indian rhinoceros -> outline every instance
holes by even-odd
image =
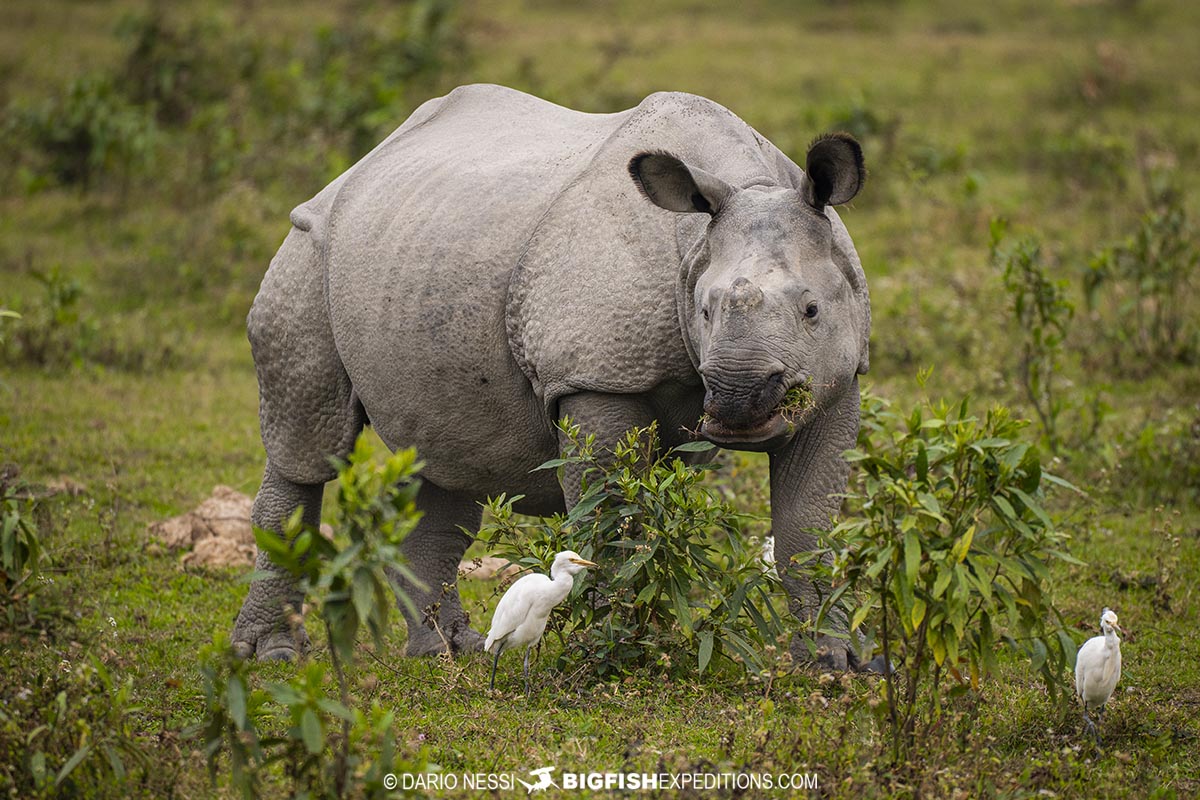
[[[685,93],[657,93],[620,114],[580,113],[498,85],[471,85],[425,103],[386,140],[290,216],[292,228],[270,265],[247,321],[260,390],[260,422],[267,460],[252,516],[258,526],[276,530],[298,505],[310,524],[319,520],[323,484],[334,476],[330,456],[344,457],[368,422],[390,448],[415,446],[425,463],[418,503],[425,516],[402,545],[411,568],[427,587],[404,586],[420,609],[436,602],[440,634],[407,612],[407,655],[481,648],[452,585],[487,496],[523,493],[525,513],[559,512],[578,495],[578,474],[533,470],[559,454],[564,439],[555,423],[566,415],[606,445],[630,429],[658,420],[664,447],[687,441],[691,430],[721,447],[768,452],[775,556],[780,567],[815,543],[810,530],[828,527],[849,472],[841,453],[855,444],[859,421],[858,375],[868,369],[869,301],[865,277],[850,237],[832,206],[852,200],[865,180],[861,148],[846,134],[819,136],[807,151],[805,172],[740,118],[714,101]],[[305,635],[286,624],[289,607],[299,607],[296,586],[281,575],[252,583],[232,636],[242,655],[289,659],[308,644]],[[784,569],[784,583],[798,614],[812,614],[817,589],[802,576]],[[779,408],[788,389],[803,386],[815,402],[796,416]],[[828,663],[846,666],[848,645],[829,637]],[[260,550],[257,568],[274,569]]]

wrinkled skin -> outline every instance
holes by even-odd
[[[665,447],[700,435],[724,447],[769,452],[775,554],[797,616],[815,612],[816,588],[786,566],[792,555],[813,548],[811,529],[828,528],[849,471],[840,453],[854,445],[858,426],[858,374],[867,370],[870,314],[866,282],[849,235],[831,206],[853,199],[864,179],[860,149],[848,136],[822,137],[810,148],[804,172],[746,124],[712,101],[686,94],[655,94],[630,111],[606,115],[580,114],[498,86],[469,86],[422,105],[400,129],[322,192],[292,212],[293,228],[269,268],[247,323],[260,385],[260,417],[268,464],[254,510],[254,523],[273,530],[300,504],[309,520],[318,519],[322,485],[333,477],[328,457],[345,455],[368,420],[390,447],[416,446],[426,464],[418,503],[425,516],[403,545],[411,567],[428,587],[403,586],[420,608],[431,608],[452,650],[471,651],[483,644],[458,601],[455,572],[487,495],[524,494],[526,513],[548,513],[568,507],[578,495],[578,474],[568,469],[560,483],[535,467],[561,452],[556,420],[567,416],[611,445],[628,429],[658,420]],[[233,641],[244,655],[288,659],[307,646],[303,631],[288,626],[288,609],[300,604],[293,585],[282,577],[253,583],[235,626]],[[439,652],[446,643],[423,619],[408,618],[410,656]],[[852,658],[843,641],[820,641],[825,664],[843,669]],[[813,400],[802,410],[779,408],[789,389],[804,386]]]

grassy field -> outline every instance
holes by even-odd
[[[531,698],[522,696],[515,654],[503,664],[498,695],[487,692],[488,658],[405,661],[401,622],[382,653],[365,646],[352,675],[356,696],[394,710],[398,757],[416,769],[435,763],[447,772],[610,771],[817,773],[820,797],[1193,797],[1200,794],[1200,596],[1200,348],[1196,227],[1185,219],[1174,230],[1177,252],[1156,244],[1130,272],[1102,277],[1090,302],[1084,290],[1102,252],[1143,230],[1147,213],[1193,213],[1199,207],[1200,5],[1179,0],[788,3],[657,2],[465,1],[441,16],[442,3],[259,1],[248,4],[8,1],[0,15],[0,306],[22,317],[0,317],[0,461],[41,487],[70,478],[81,490],[43,499],[37,529],[50,558],[36,599],[47,610],[34,625],[0,623],[0,791],[26,795],[39,750],[51,776],[83,745],[99,743],[119,718],[143,759],[125,782],[113,777],[77,788],[84,796],[235,796],[224,771],[213,789],[198,742],[185,733],[204,711],[196,654],[231,625],[247,589],[242,571],[193,568],[151,544],[146,525],[192,508],[220,483],[253,495],[261,475],[256,386],[243,320],[293,206],[314,194],[425,99],[467,82],[504,83],[585,111],[617,111],[663,88],[696,92],[725,104],[798,161],[816,133],[846,128],[862,140],[871,179],[843,216],[860,252],[873,294],[872,390],[906,407],[925,397],[1005,404],[1032,420],[1038,413],[1021,382],[1023,343],[1030,341],[989,251],[991,219],[1008,217],[1013,238],[1037,237],[1043,271],[1074,307],[1049,375],[1058,439],[1042,442],[1047,463],[1085,493],[1058,492],[1049,503],[1082,566],[1055,565],[1050,590],[1078,642],[1095,633],[1101,606],[1117,609],[1125,630],[1123,679],[1105,720],[1103,750],[1085,737],[1076,707],[1052,701],[1021,659],[1008,658],[978,692],[949,705],[944,723],[903,770],[888,765],[876,680],[798,672],[763,683],[726,666],[703,676],[648,671],[610,682],[553,670],[556,641],[542,650]],[[764,463],[746,458],[737,477],[715,476],[750,512],[765,513]],[[495,582],[467,582],[463,600],[481,627],[497,601]],[[132,682],[124,718],[104,710],[113,693],[88,665],[102,664],[117,687]],[[295,665],[261,665],[255,681],[285,680]]]

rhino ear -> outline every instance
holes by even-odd
[[[829,204],[838,205],[849,201],[858,193],[866,177],[861,147],[853,137],[845,132],[821,135],[811,144],[806,158],[805,175],[802,185],[802,194],[810,205],[819,210]]]
[[[701,169],[688,165],[670,154],[658,152],[647,152],[636,155],[629,163],[628,168],[634,182],[645,196],[657,206],[675,212],[700,212],[715,215],[734,192],[734,188],[719,178]]]

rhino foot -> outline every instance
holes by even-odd
[[[823,672],[846,671],[856,664],[857,660],[849,644],[846,640],[826,635],[818,636],[814,642],[797,633],[792,640],[790,650],[795,664],[815,663]],[[810,646],[815,645],[815,655]]]
[[[260,660],[294,661],[308,652],[310,648],[308,635],[298,615],[280,615],[277,619],[261,622],[249,621],[245,608],[237,620],[231,639],[234,651],[239,658],[246,659],[252,656]]]
[[[485,638],[464,621],[460,624],[455,624],[439,633],[436,629],[425,626],[410,626],[408,640],[405,647],[404,655],[408,657],[439,655],[448,651],[453,654],[478,652],[483,650]]]

